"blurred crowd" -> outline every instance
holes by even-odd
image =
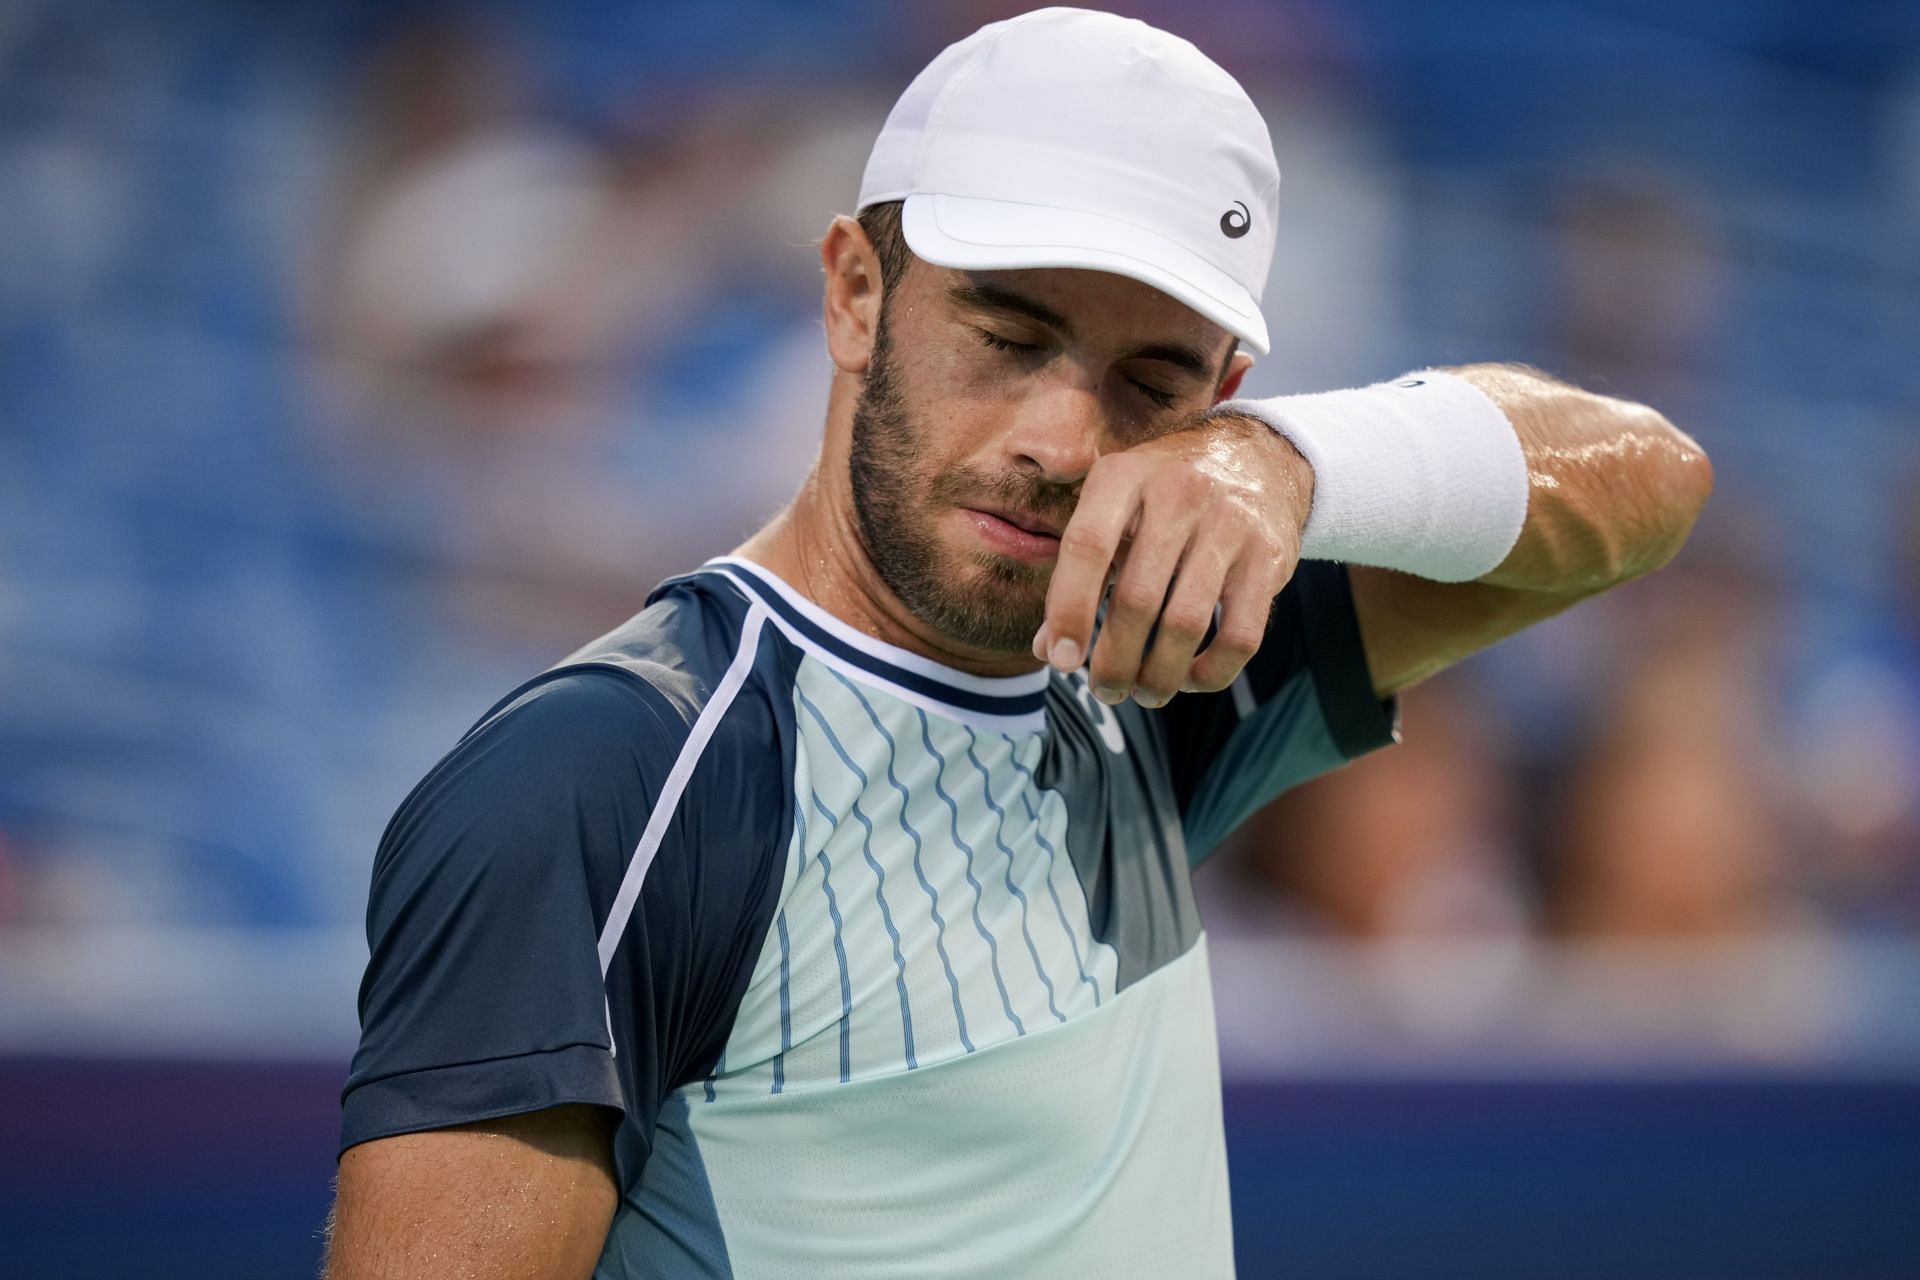
[[[463,8],[203,0],[178,7],[14,0],[0,26],[0,927],[352,924],[381,826],[406,789],[495,697],[635,610],[653,582],[729,548],[783,501],[811,458],[827,386],[812,240],[852,199],[869,141],[904,80],[944,42],[1020,6],[958,0],[940,4],[474,5]],[[1287,796],[1248,826],[1204,877],[1210,926],[1221,935],[1665,940],[1815,933],[1920,935],[1920,365],[1920,21],[1900,5],[1859,5],[1856,28],[1804,4],[1495,6],[1469,24],[1460,8],[1370,0],[1237,4],[1122,6],[1195,38],[1267,107],[1284,176],[1282,245],[1266,297],[1276,348],[1247,385],[1254,394],[1358,384],[1423,364],[1511,358],[1660,408],[1709,448],[1721,483],[1694,543],[1670,570],[1556,620],[1404,697],[1405,744]]]

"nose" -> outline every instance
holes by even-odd
[[[1051,383],[1044,394],[1036,395],[1025,404],[1007,442],[1020,468],[1033,471],[1048,483],[1063,485],[1078,484],[1099,456],[1106,425],[1097,386],[1083,385],[1077,377]]]

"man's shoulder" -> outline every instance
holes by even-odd
[[[550,678],[592,668],[624,672],[662,695],[682,711],[697,715],[725,681],[728,672],[740,658],[743,644],[758,639],[746,633],[750,603],[737,587],[720,575],[696,572],[668,579],[651,592],[643,608],[624,623],[578,649],[545,674]]]
[[[792,770],[791,709],[780,688],[785,673],[780,654],[744,620],[749,607],[726,581],[704,573],[664,583],[632,619],[506,694],[476,721],[405,800],[388,837],[413,829],[425,814],[453,815],[457,825],[556,822],[597,827],[610,860],[622,862],[657,808],[688,816],[704,831],[773,831],[789,807]]]
[[[667,580],[651,594],[641,612],[512,691],[492,707],[465,737],[513,738],[520,753],[529,747],[541,754],[629,774],[636,767],[655,784],[686,754],[690,765],[717,756],[749,767],[763,785],[781,780],[781,720],[790,715],[783,688],[788,666],[749,617],[750,603],[739,589],[718,574],[694,573]]]
[[[535,718],[578,722],[582,729],[623,727],[657,736],[664,729],[683,737],[716,698],[739,702],[739,687],[748,684],[759,638],[747,632],[749,603],[738,589],[718,575],[696,571],[666,580],[649,595],[642,609],[620,625],[584,645],[496,702],[469,732],[479,732],[507,715],[521,716],[532,705],[542,708]]]

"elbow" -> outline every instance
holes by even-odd
[[[1685,543],[1713,491],[1715,479],[1711,460],[1703,448],[1691,437],[1660,417],[1661,435],[1658,468],[1659,474],[1654,484],[1661,497],[1663,537],[1660,541],[1660,564],[1664,565],[1674,557]]]
[[[1641,406],[1627,434],[1630,454],[1638,463],[1628,469],[1642,497],[1639,526],[1617,561],[1618,581],[1626,581],[1666,566],[1684,546],[1714,488],[1714,470],[1706,451],[1692,438],[1654,410]]]
[[[1540,376],[1505,368],[1473,371],[1507,412],[1519,435],[1529,460],[1529,511],[1522,537],[1501,568],[1482,581],[1556,595],[1567,604],[1662,568],[1681,551],[1714,487],[1714,471],[1705,449],[1658,411],[1643,404],[1593,393]]]

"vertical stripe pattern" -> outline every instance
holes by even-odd
[[[780,949],[780,1050],[772,1062],[772,1093],[780,1093],[784,1086],[784,1058],[791,1045],[790,968],[790,945],[786,913],[783,908],[776,916],[776,928]]]
[[[959,1039],[967,1052],[972,1052],[974,1047],[967,1033],[965,1015],[959,987],[945,941],[946,923],[940,911],[938,892],[926,876],[922,855],[923,843],[919,834],[908,820],[907,810],[912,797],[897,775],[898,748],[892,736],[874,710],[872,705],[853,683],[836,672],[836,679],[853,694],[887,748],[886,777],[901,802],[898,817],[900,828],[912,845],[915,876],[928,899],[930,917],[935,925],[935,947],[948,983]],[[924,722],[924,712],[916,708],[916,715]]]
[[[850,1052],[851,1038],[852,994],[849,964],[844,940],[845,928],[832,881],[832,865],[824,846],[818,855],[822,871],[821,881],[832,926],[833,947],[838,969],[840,992],[840,1013],[837,1023],[839,1039],[839,1080],[844,1083],[850,1078],[851,1066]],[[829,830],[837,829],[831,813],[816,794],[811,795],[812,804],[828,821]]]
[[[790,879],[740,1011],[715,1092],[769,1095],[903,1072],[976,1052],[1097,1010],[1115,989],[1116,955],[1092,936],[1083,890],[1065,852],[1067,812],[1062,798],[1040,789],[1032,773],[1046,744],[1044,733],[997,733],[930,711],[842,669],[803,656],[795,673],[795,793],[805,814],[795,818]]]
[[[1059,858],[1058,851],[1041,827],[1038,813],[1030,791],[1038,787],[1034,785],[1018,792],[1022,807],[1033,825],[1036,840],[1047,856],[1049,874],[1046,881],[1048,891],[1061,927],[1067,934],[1072,948],[1079,979],[1092,993],[1097,1008],[1101,999],[1097,985],[1087,970],[1075,928],[1069,920],[1063,900],[1053,875]],[[1034,784],[1033,773],[1016,759],[1014,767],[1029,784]]]
[[[965,879],[972,893],[972,917],[978,933],[987,946],[988,961],[1006,1018],[1018,1037],[1026,1034],[1025,1026],[1014,1010],[1000,966],[997,940],[982,918],[983,888],[975,872],[975,851],[962,835],[959,806],[940,779],[948,767],[946,756],[933,744],[930,724],[923,710],[919,719],[926,748],[935,762],[932,784],[936,794],[948,811],[953,845],[961,850],[965,858]]]
[[[882,923],[890,940],[896,972],[895,979],[899,1003],[905,1062],[909,1070],[917,1065],[914,1049],[911,1004],[906,981],[907,966],[902,950],[901,937],[886,899],[884,866],[875,858],[873,850],[874,826],[855,797],[850,806],[850,811],[863,830],[861,851],[863,859],[875,876],[873,895]],[[862,795],[870,785],[868,776],[851,758],[826,719],[804,693],[796,691],[796,697],[816,723],[839,760],[858,780]]]
[[[1020,930],[1039,980],[1046,994],[1047,1007],[1056,1021],[1062,1022],[1066,1020],[1056,1001],[1054,985],[1046,969],[1029,924],[1029,902],[1016,877],[1016,856],[1004,839],[1006,814],[992,794],[992,774],[978,757],[978,739],[969,727],[967,757],[979,774],[981,785],[981,798],[995,818],[994,841],[1008,861],[1003,875],[1006,888],[1019,904]]]

